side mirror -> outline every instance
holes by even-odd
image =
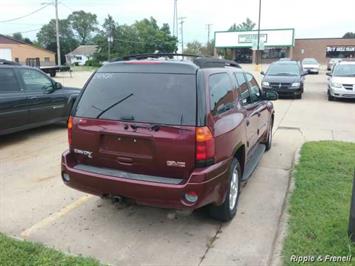
[[[265,72],[263,71],[260,72],[261,75],[265,75]]]
[[[55,89],[62,89],[63,87],[61,83],[57,82],[55,82]]]
[[[326,75],[331,77],[332,75],[332,73],[330,72],[326,72]]]
[[[266,90],[264,93],[264,99],[266,100],[273,101],[278,99],[278,93],[274,90]]]

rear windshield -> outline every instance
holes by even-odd
[[[196,123],[196,79],[195,75],[182,74],[138,73],[96,73],[87,86],[78,104],[76,111],[76,116],[89,118],[152,123],[157,124],[180,125],[189,125],[194,126]]]

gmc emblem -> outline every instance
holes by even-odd
[[[170,167],[177,167],[182,168],[186,167],[186,163],[184,162],[170,161],[166,161],[167,166]]]

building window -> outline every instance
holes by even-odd
[[[19,63],[19,58],[16,57],[15,60],[16,63]]]
[[[355,46],[328,46],[326,49],[326,57],[329,58],[355,58]]]
[[[50,58],[48,57],[44,57],[44,62],[48,63],[49,61],[50,63]]]
[[[288,48],[266,48],[263,52],[262,54],[262,58],[265,59],[274,59],[283,58],[288,56]]]

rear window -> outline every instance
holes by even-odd
[[[180,74],[140,73],[96,73],[89,83],[82,96],[76,110],[76,116],[88,118],[96,118],[112,120],[142,122],[159,124],[196,126],[196,79],[195,75]]]

